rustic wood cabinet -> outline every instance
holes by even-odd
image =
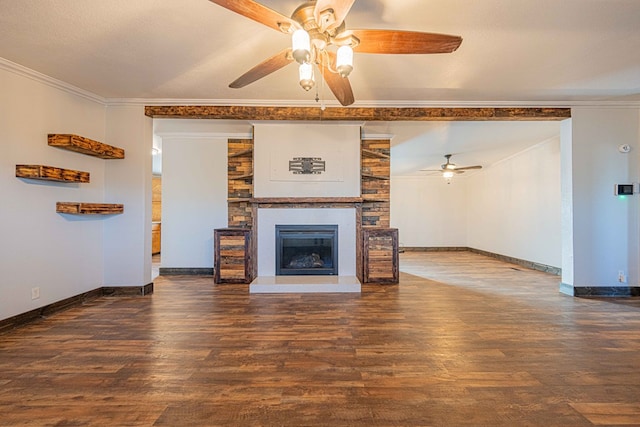
[[[157,222],[153,222],[155,223],[152,223],[152,254],[157,254],[161,252],[161,223]]]
[[[362,232],[363,240],[363,283],[399,284],[399,265],[398,230],[394,228],[363,228]]]
[[[251,229],[245,228],[226,228],[214,230],[214,281],[216,284],[225,283],[236,283],[249,284],[254,278],[253,257],[252,234]]]

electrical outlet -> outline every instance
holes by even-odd
[[[39,299],[40,297],[40,289],[39,287],[35,287],[31,289],[31,296],[32,300]]]
[[[622,283],[626,283],[626,274],[625,276],[624,271],[620,270],[618,273],[618,282]]]

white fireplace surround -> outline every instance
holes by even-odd
[[[276,243],[275,238],[275,225],[327,225],[338,224],[338,276],[356,276],[356,208],[258,208],[257,213],[257,234],[258,276],[275,276],[275,267],[276,263],[275,252]]]
[[[356,276],[356,208],[258,208],[256,212],[257,218],[257,277],[251,285],[250,293],[293,292],[360,292],[360,283]],[[338,276],[275,276],[276,262],[276,247],[275,226],[280,224],[297,225],[338,225]]]

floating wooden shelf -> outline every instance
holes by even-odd
[[[368,178],[382,180],[388,180],[391,179],[387,176],[381,176],[364,173],[362,173],[361,176],[365,178]]]
[[[50,181],[63,182],[88,183],[90,182],[90,173],[88,172],[66,169],[51,166],[41,165],[16,165],[16,177]]]
[[[51,146],[76,152],[105,159],[124,159],[125,155],[124,149],[109,145],[80,136],[71,134],[48,134],[48,145]]]
[[[367,157],[385,159],[390,159],[390,156],[386,154],[375,151],[365,149],[361,149],[362,156]]]
[[[59,213],[83,215],[101,215],[122,214],[124,210],[123,204],[94,203],[74,202],[56,202],[56,212]]]
[[[253,149],[248,149],[246,150],[240,151],[236,153],[229,154],[228,157],[228,158],[232,158],[239,157],[253,153]]]

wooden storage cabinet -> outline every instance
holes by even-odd
[[[214,230],[214,281],[216,284],[225,283],[236,283],[249,284],[254,278],[254,274],[252,260],[252,233],[250,229],[245,228],[239,229],[227,228]]]
[[[153,222],[155,223],[152,223],[152,253],[153,255],[157,254],[161,252],[161,223],[157,222]]]
[[[399,284],[399,261],[398,238],[398,230],[394,228],[363,228],[362,232],[363,240],[363,283]]]

